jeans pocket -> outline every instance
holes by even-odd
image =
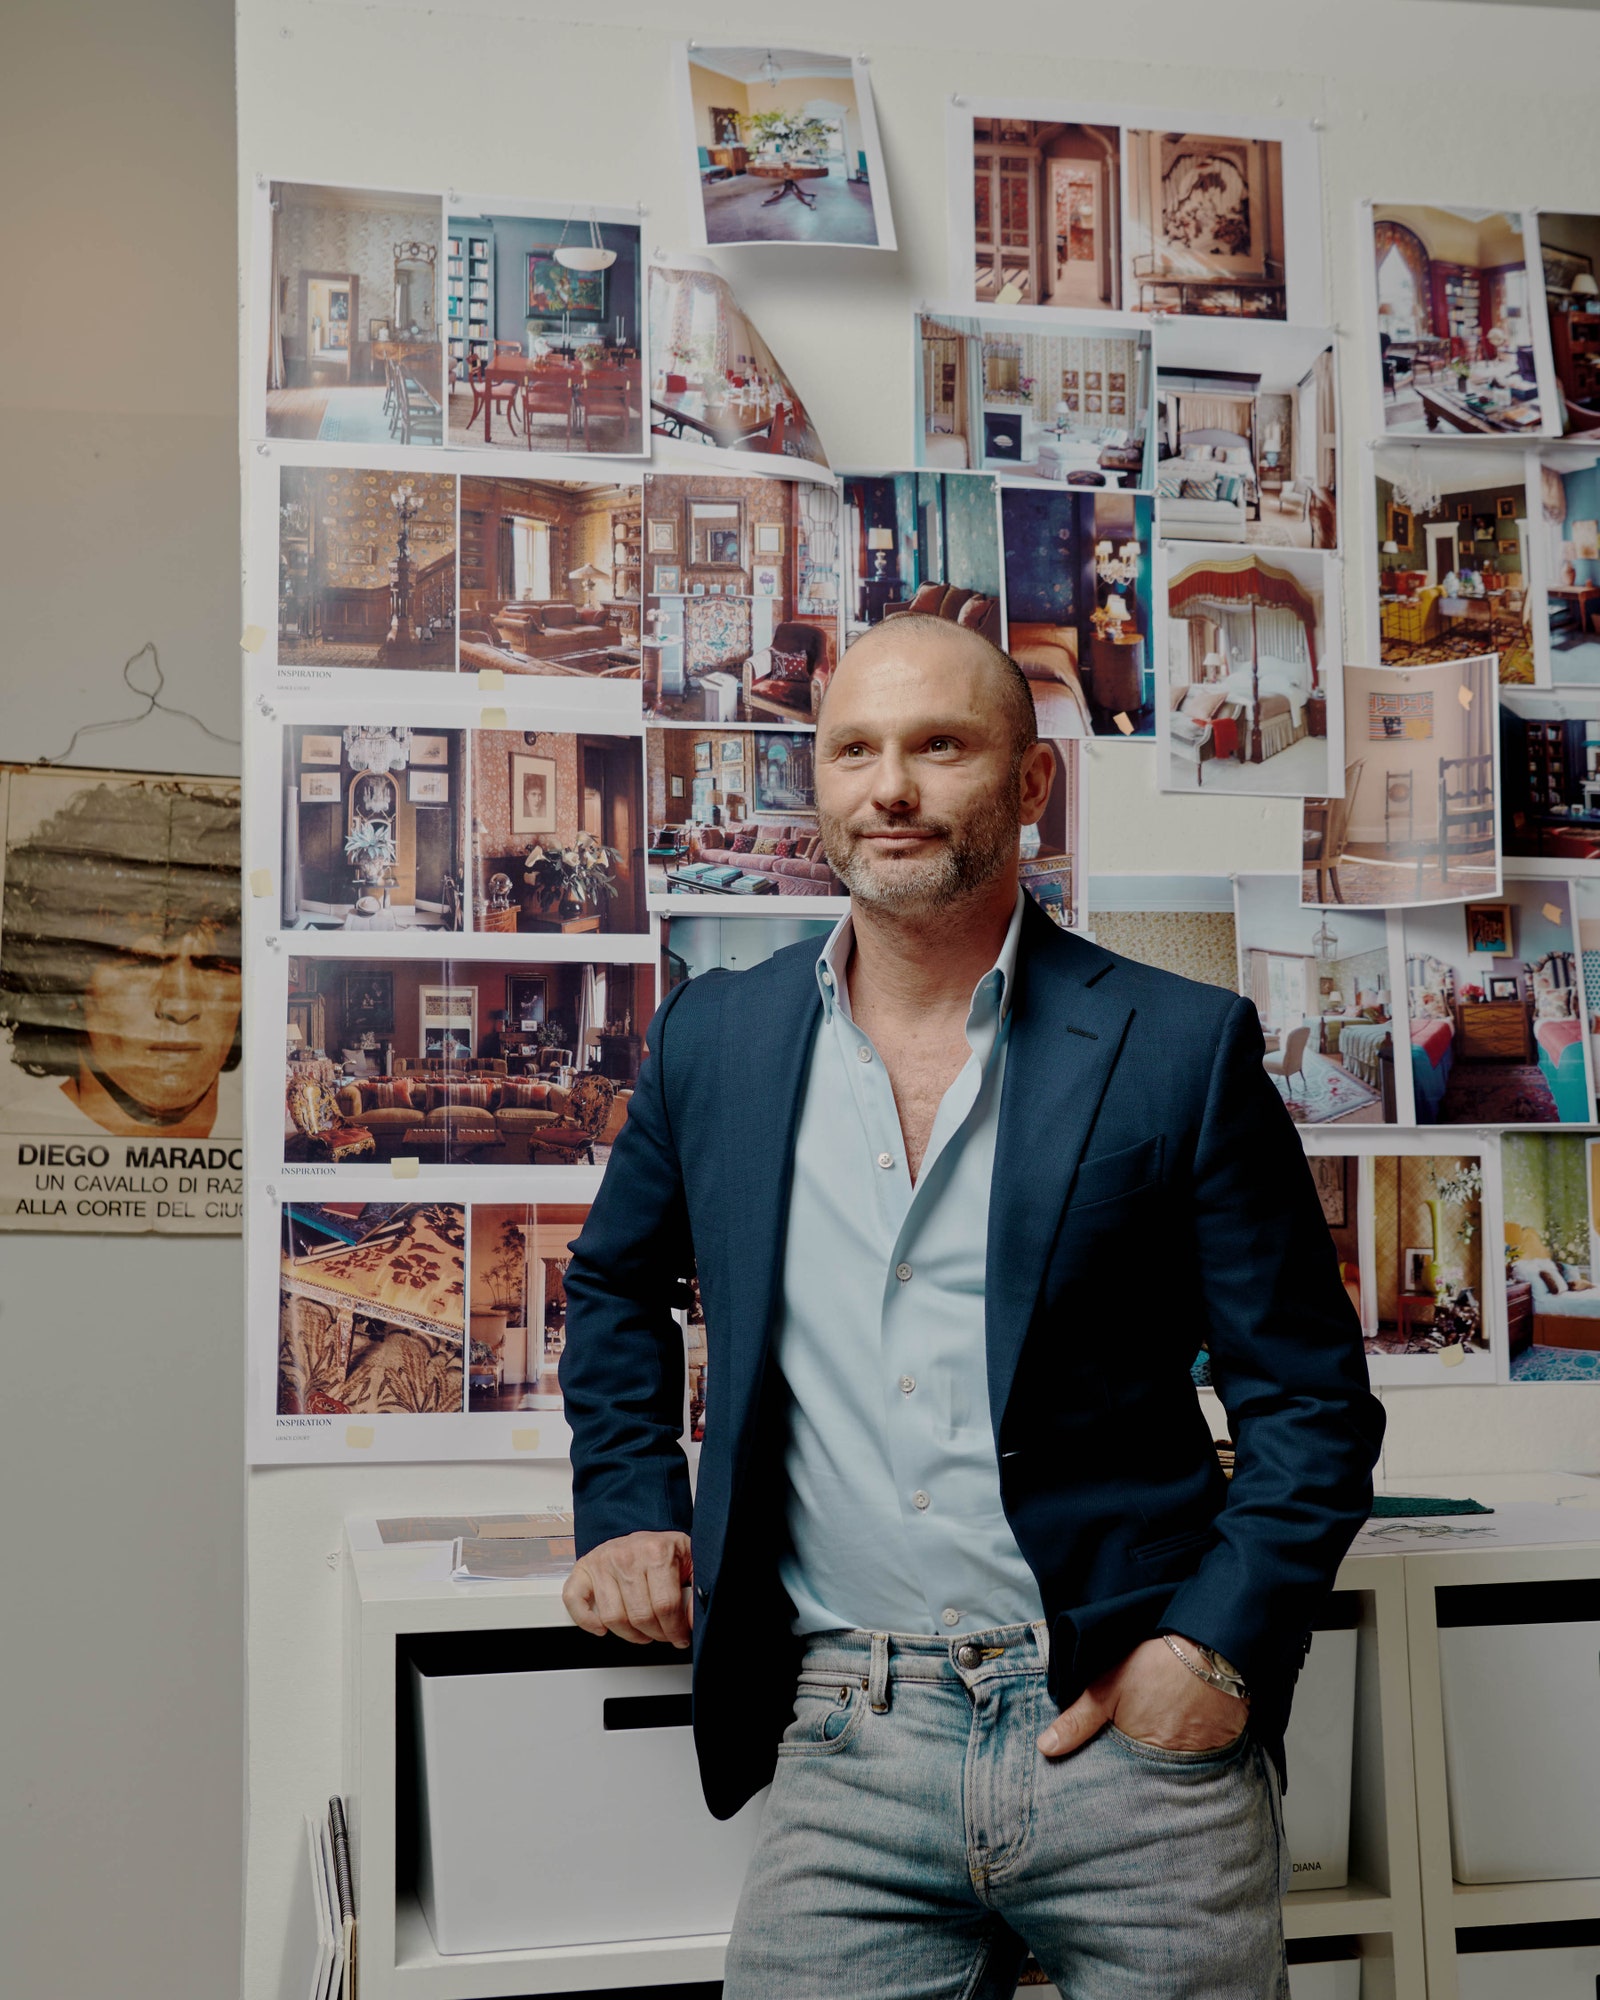
[[[854,1735],[867,1708],[866,1694],[859,1684],[843,1679],[802,1678],[796,1686],[793,1717],[779,1741],[779,1756],[811,1756],[835,1754],[845,1748]]]
[[[1142,1761],[1167,1766],[1175,1770],[1219,1769],[1238,1759],[1249,1739],[1248,1724],[1233,1738],[1221,1745],[1199,1750],[1186,1750],[1167,1747],[1130,1736],[1111,1722],[1106,1732],[1118,1746]]]

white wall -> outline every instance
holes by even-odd
[[[792,373],[838,463],[904,463],[912,422],[907,306],[946,294],[943,103],[952,90],[1144,102],[1321,117],[1332,311],[1343,332],[1346,494],[1352,501],[1370,426],[1366,357],[1350,338],[1357,316],[1355,202],[1362,194],[1466,204],[1580,206],[1600,176],[1600,132],[1591,113],[1600,24],[1584,14],[1366,0],[1122,0],[1015,0],[981,9],[947,0],[814,0],[798,14],[759,0],[681,15],[656,0],[457,0],[453,6],[345,5],[333,0],[243,0],[240,9],[240,165],[246,186],[262,174],[605,202],[649,201],[649,240],[670,247],[684,243],[682,189],[663,169],[677,146],[664,46],[675,33],[743,43],[764,34],[870,53],[902,246],[898,255],[756,249],[722,258],[753,318]],[[255,2000],[273,1986],[296,1815],[338,1780],[337,1578],[329,1564],[343,1511],[539,1503],[559,1486],[545,1469],[435,1468],[272,1472],[250,1484],[253,1830],[246,1991]],[[1091,867],[1100,873],[1293,866],[1297,816],[1284,802],[1156,797],[1152,750],[1111,744],[1091,752]],[[1390,1392],[1389,1475],[1517,1468],[1600,1469],[1600,1428],[1584,1395],[1489,1389]],[[538,119],[528,118],[529,78],[538,76]]]

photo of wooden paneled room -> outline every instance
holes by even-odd
[[[345,469],[285,467],[279,472],[277,662],[404,671],[453,671],[456,647],[456,480],[452,477]]]

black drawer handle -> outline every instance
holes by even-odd
[[[605,1730],[632,1730],[690,1726],[692,1718],[690,1693],[607,1698],[603,1702],[603,1726]]]

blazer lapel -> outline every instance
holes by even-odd
[[[1024,921],[992,1176],[986,1259],[986,1358],[991,1417],[997,1443],[1007,1400],[1074,1173],[1122,1042],[1132,1009],[1116,995],[1112,955],[1055,927],[1030,900]]]

